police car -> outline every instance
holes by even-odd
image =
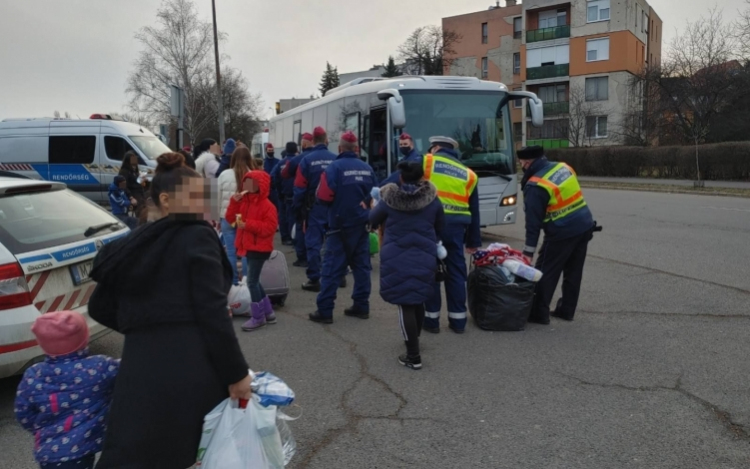
[[[93,339],[108,331],[88,317],[87,305],[96,285],[90,277],[95,255],[102,246],[128,233],[127,227],[100,206],[68,189],[62,183],[29,179],[6,173],[0,173],[0,379],[23,371],[25,367],[42,357],[43,353],[30,330],[32,324],[40,314],[63,310],[73,310],[85,314]]]

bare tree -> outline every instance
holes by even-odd
[[[596,124],[595,119],[610,115],[610,110],[601,101],[587,100],[586,92],[584,87],[579,85],[572,85],[569,91],[569,109],[567,120],[561,119],[561,125],[567,125],[567,135],[571,146],[576,147],[591,146],[594,138],[595,138],[594,131]]]
[[[404,61],[407,69],[411,74],[420,75],[443,75],[446,68],[450,66],[452,60],[450,57],[455,54],[454,46],[463,38],[460,34],[454,31],[444,30],[440,26],[430,25],[417,28],[398,49],[399,59]]]
[[[253,136],[260,128],[260,115],[262,111],[262,100],[260,95],[249,93],[247,80],[240,71],[225,66],[222,72],[222,87],[223,109],[225,117],[225,133],[227,137],[246,142],[250,142]],[[218,135],[218,121],[214,121],[204,129],[203,134],[196,134],[194,140],[198,141],[205,137],[210,137]],[[216,87],[205,90],[204,95],[210,98]],[[209,104],[216,111],[216,99],[210,99]]]

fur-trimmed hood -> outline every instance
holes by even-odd
[[[392,208],[398,210],[407,212],[420,210],[428,206],[437,196],[437,189],[431,182],[424,180],[415,185],[409,184],[404,184],[400,186],[396,184],[387,184],[380,189],[380,196],[382,201]]]

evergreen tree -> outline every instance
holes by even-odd
[[[320,85],[320,90],[322,95],[325,95],[326,92],[339,86],[340,82],[337,70],[337,68],[332,67],[328,61],[326,64],[326,69],[321,80]]]
[[[396,65],[393,56],[389,56],[388,62],[384,72],[381,76],[388,78],[401,76],[402,74]]]

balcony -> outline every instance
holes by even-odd
[[[559,77],[564,77],[569,75],[569,64],[561,64],[557,65],[550,65],[531,68],[527,68],[527,80],[535,80]]]
[[[570,37],[570,25],[562,25],[560,26],[527,31],[526,36],[526,42],[531,43]]]
[[[547,102],[543,104],[543,112],[545,117],[548,116],[560,115],[569,113],[569,102],[565,101],[566,102]]]

